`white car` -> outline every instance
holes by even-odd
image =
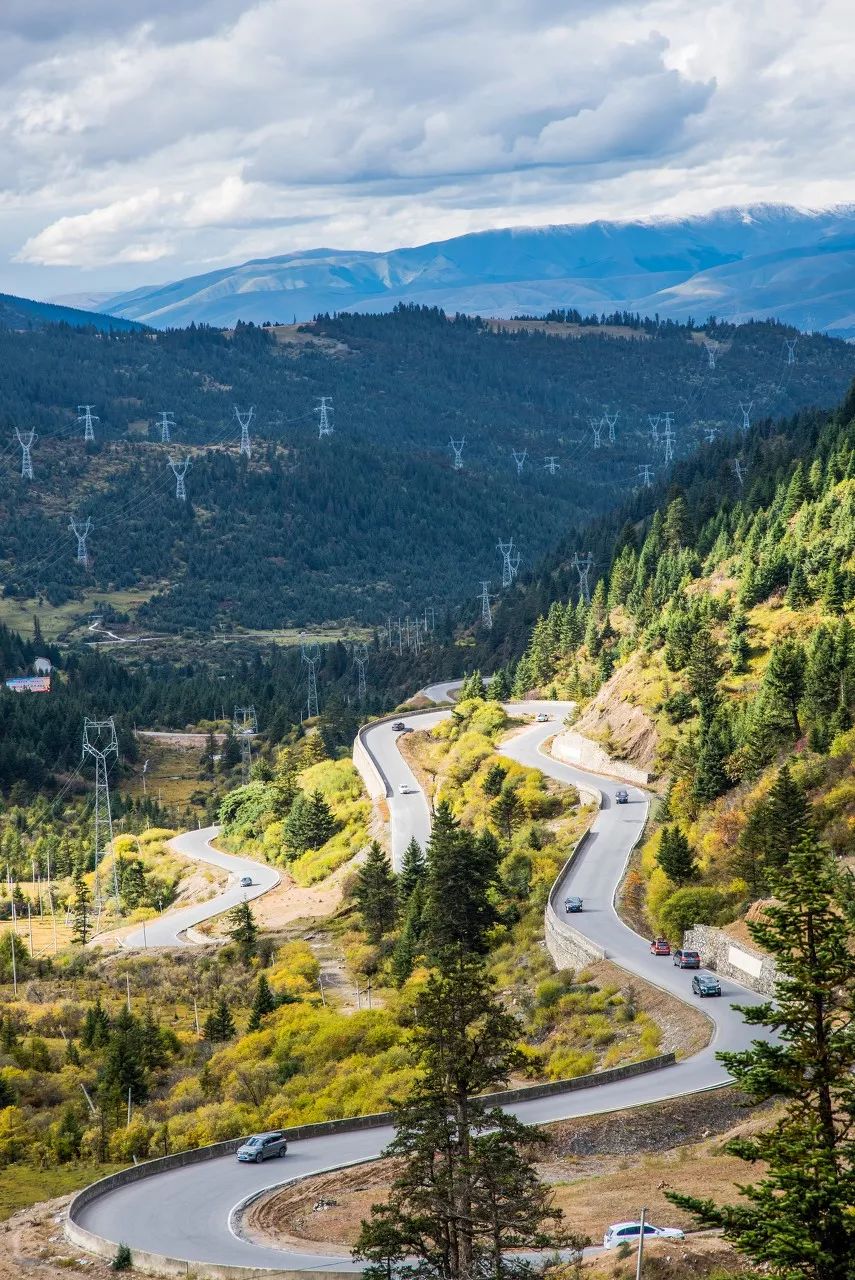
[[[631,1245],[637,1244],[640,1233],[640,1221],[616,1223],[608,1227],[604,1235],[603,1244],[605,1249],[613,1249],[624,1243]],[[644,1228],[645,1240],[662,1239],[681,1240],[685,1238],[685,1233],[679,1228],[658,1227],[646,1222]]]
[[[550,721],[550,717],[548,713],[544,712],[536,714],[536,723],[545,723]]]
[[[409,785],[405,783],[401,783],[398,788],[400,795],[405,795],[410,793],[410,789]]]

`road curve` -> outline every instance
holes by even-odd
[[[387,1127],[303,1140],[292,1144],[285,1160],[260,1165],[239,1165],[231,1155],[163,1173],[105,1194],[80,1210],[76,1218],[79,1225],[107,1239],[194,1263],[293,1271],[361,1271],[348,1257],[293,1249],[275,1249],[241,1239],[231,1229],[231,1213],[255,1193],[287,1181],[378,1156],[393,1134]],[[616,963],[690,1002],[690,976],[674,968],[668,958],[651,958],[646,941],[624,926],[615,913],[613,897],[643,821],[644,796],[630,787],[630,805],[616,807],[613,795],[619,784],[558,763],[539,750],[559,726],[554,721],[533,725],[510,741],[503,753],[562,781],[597,787],[603,793],[603,806],[586,847],[560,884],[560,898],[570,888],[585,899],[585,912],[572,918],[574,926],[600,945]],[[714,1056],[717,1050],[743,1048],[751,1041],[749,1031],[731,1005],[732,998],[751,1005],[761,998],[726,981],[723,999],[704,1002],[715,1028],[712,1043],[699,1054],[660,1071],[574,1093],[530,1100],[508,1108],[524,1122],[535,1124],[640,1105],[718,1086],[727,1078]],[[396,861],[412,834],[425,841],[430,827],[427,805],[396,745],[397,734],[388,722],[372,726],[362,735],[388,783]],[[451,711],[400,719],[414,728],[425,728]],[[526,710],[555,709],[556,703],[527,705]],[[449,686],[432,687],[443,698]]]
[[[212,826],[180,834],[170,842],[172,848],[184,858],[206,863],[227,870],[230,878],[226,889],[205,901],[162,914],[126,934],[121,940],[123,947],[133,950],[156,947],[179,947],[194,944],[186,935],[187,930],[230,909],[243,901],[257,898],[279,884],[280,876],[276,869],[248,858],[225,853],[214,848],[211,842],[220,832],[220,827]],[[250,877],[253,885],[244,887],[239,882],[243,877]]]

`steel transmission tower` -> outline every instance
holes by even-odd
[[[704,338],[704,346],[707,352],[708,360],[708,368],[712,370],[716,369],[716,361],[719,344],[715,339]]]
[[[739,409],[742,416],[741,430],[745,435],[750,429],[750,413],[753,406],[753,401],[748,402],[739,402]]]
[[[316,669],[320,659],[320,648],[317,642],[311,642],[304,638],[301,642],[301,651],[302,661],[306,664],[308,671],[308,687],[307,710],[308,718],[318,717],[319,711]]]
[[[313,412],[318,413],[319,425],[319,438],[331,435],[334,429],[331,423],[329,415],[332,408],[332,398],[328,396],[319,396],[318,403]]]
[[[795,351],[798,340],[797,338],[784,339],[784,344],[787,354],[787,366],[796,364],[795,357]]]
[[[249,459],[251,455],[250,439],[249,428],[254,416],[254,406],[251,406],[249,410],[242,413],[235,405],[235,413],[241,429],[241,436],[239,454],[244,455]]]
[[[650,428],[651,438],[654,443],[658,442],[658,428],[660,423],[661,417],[660,415],[648,415],[648,421]]]
[[[251,769],[251,739],[258,731],[256,714],[254,706],[240,707],[235,705],[233,717],[233,729],[241,744],[241,759],[242,781],[245,786],[249,782]]]
[[[118,741],[113,717],[103,721],[84,719],[82,749],[83,757],[90,756],[95,760],[95,803],[94,902],[96,910],[100,911],[102,896],[100,867],[106,853],[112,849],[113,834],[108,779],[108,757],[118,758]],[[118,904],[119,892],[117,860],[113,853],[113,894]]]
[[[745,473],[747,469],[739,458],[733,459],[733,470],[740,488],[741,490],[744,486]]]
[[[619,415],[617,411],[613,414],[604,413],[603,420],[608,429],[608,440],[609,444],[615,444],[616,441],[615,430],[616,423]]]
[[[664,413],[664,428],[663,437],[665,453],[664,461],[666,466],[673,461],[674,455],[674,451],[673,446],[675,437],[673,427],[673,412],[669,412]]]
[[[481,581],[481,591],[479,596],[481,603],[481,623],[488,629],[492,629],[493,622],[492,615],[489,592],[489,581]]]
[[[512,537],[506,544],[500,540],[497,545],[497,549],[503,558],[503,563],[502,584],[503,588],[509,587],[513,582],[515,574],[512,558],[514,546]]]
[[[161,434],[160,438],[162,443],[169,443],[171,440],[171,429],[175,427],[174,412],[164,410],[160,412],[160,421],[159,425]]]
[[[70,519],[69,529],[74,533],[77,540],[76,562],[88,568],[88,557],[86,543],[87,539],[92,527],[91,517],[87,516],[85,525],[79,527],[76,520],[73,516]]]
[[[638,474],[642,487],[649,489],[652,485],[652,467],[649,463],[638,466]]]
[[[22,436],[20,430],[16,428],[16,435],[19,443],[22,449],[22,462],[21,477],[27,479],[33,480],[33,470],[31,454],[31,449],[35,438],[35,431],[31,430],[27,439]]]
[[[358,684],[358,699],[361,703],[365,701],[366,697],[366,668],[368,660],[368,652],[367,647],[364,643],[354,648],[354,662],[357,668]],[[418,653],[418,628],[416,634],[416,649]]]
[[[462,437],[458,442],[452,438],[448,441],[453,454],[453,469],[458,470],[463,468],[462,452],[465,442],[465,437]]]
[[[520,451],[512,450],[513,459],[516,465],[518,475],[522,474],[527,455],[527,448]]]
[[[593,449],[601,449],[601,439],[604,422],[600,419],[591,418],[589,420],[593,435]]]
[[[544,467],[552,476],[560,469],[560,465],[557,460],[557,456],[546,456]]]
[[[84,442],[90,442],[94,441],[94,422],[99,420],[98,416],[92,414],[93,405],[77,405],[78,416],[77,421],[84,423]]]
[[[581,553],[576,551],[570,566],[576,569],[579,579],[579,593],[586,603],[590,603],[590,595],[589,574],[594,562],[593,553],[589,551]]]
[[[176,479],[176,498],[181,501],[186,501],[186,497],[185,476],[190,464],[190,459],[188,455],[182,465],[169,457],[169,465]]]

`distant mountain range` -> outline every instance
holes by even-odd
[[[554,308],[575,308],[586,314],[621,310],[703,321],[711,314],[734,321],[772,315],[803,329],[818,329],[843,337],[855,336],[855,205],[814,213],[778,205],[758,205],[676,220],[661,219],[495,230],[383,253],[318,248],[250,262],[155,287],[146,287],[98,300],[105,311],[158,327],[185,326],[193,322],[230,327],[238,320],[286,322],[309,319],[321,311],[387,311],[402,302],[441,306],[447,311],[506,317],[521,313],[542,314]]]
[[[77,327],[93,327],[102,331],[123,331],[141,329],[142,324],[115,314],[106,314],[84,310],[75,307],[21,298],[13,295],[0,294],[0,328],[18,330],[42,329],[47,325],[64,323]]]

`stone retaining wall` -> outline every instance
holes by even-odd
[[[613,759],[601,746],[574,730],[568,729],[557,736],[552,745],[552,753],[558,761],[645,787],[650,781],[650,774],[623,761]]]
[[[683,946],[699,951],[702,964],[722,976],[731,978],[749,988],[765,995],[774,995],[778,974],[777,967],[768,955],[737,942],[726,932],[713,926],[696,925],[685,933]]]

